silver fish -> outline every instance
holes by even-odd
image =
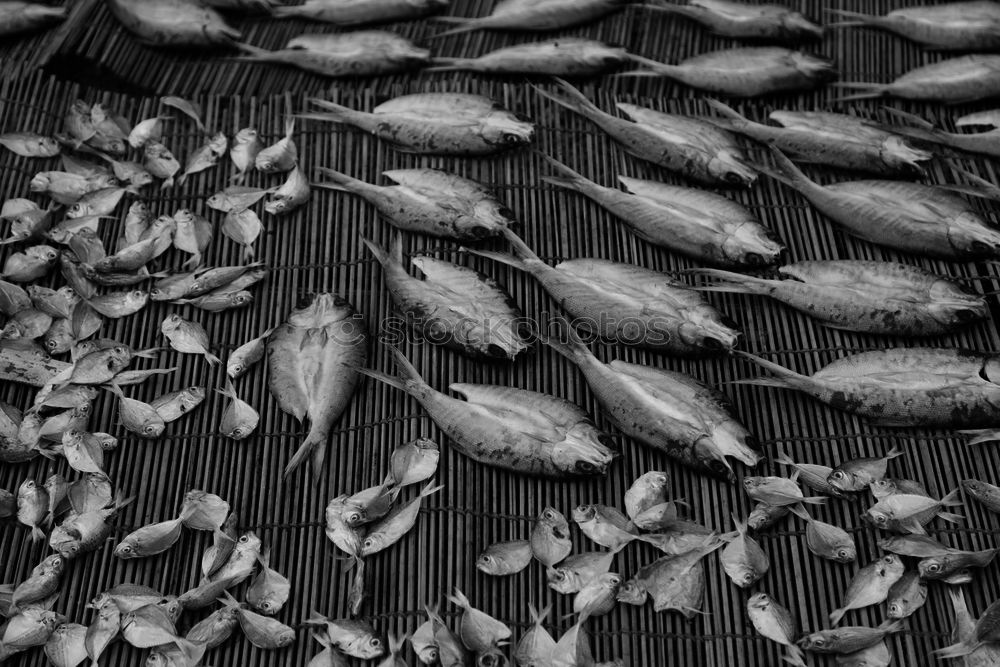
[[[896,181],[852,181],[821,185],[810,179],[780,152],[774,151],[780,171],[768,174],[798,191],[818,209],[852,235],[879,244],[912,253],[949,259],[975,259],[995,257],[1000,253],[1000,232],[991,227],[967,202],[943,188]]]
[[[68,11],[68,7],[55,7],[34,2],[10,1],[0,3],[0,35],[5,37],[36,30],[64,20]]]
[[[435,474],[439,463],[440,453],[437,443],[426,438],[421,438],[395,448],[391,456],[389,477],[394,485],[400,487],[425,481]]]
[[[968,496],[972,498],[994,513],[1000,513],[1000,487],[988,483],[984,481],[972,479],[967,479],[962,482],[962,486]]]
[[[569,534],[569,525],[564,515],[553,507],[545,507],[536,519],[532,528],[529,540],[534,557],[545,566],[550,567],[564,560],[572,550],[572,544]]]
[[[260,418],[258,413],[252,406],[241,399],[236,392],[231,380],[227,379],[226,390],[215,390],[231,400],[223,413],[219,427],[219,432],[225,436],[237,440],[242,440],[251,435],[256,429]]]
[[[979,620],[973,617],[968,608],[964,592],[958,586],[949,586],[948,591],[954,612],[954,620],[951,638],[954,644],[936,653],[942,657],[963,657],[966,667],[989,667],[1000,662],[1000,647],[995,643],[998,618],[1000,607],[996,602],[989,606]]]
[[[0,144],[12,152],[23,157],[52,157],[59,154],[61,149],[59,143],[53,138],[30,132],[10,132],[0,135]]]
[[[789,610],[783,606],[766,593],[757,593],[749,598],[747,604],[747,614],[755,629],[763,636],[783,646],[788,650],[786,660],[797,667],[806,667],[801,650],[795,643],[799,633],[799,628]]]
[[[200,3],[189,0],[167,0],[151,3],[140,0],[109,0],[109,9],[122,25],[146,42],[158,46],[183,46],[204,47],[216,45],[228,45],[240,37],[240,32],[227,24],[215,10]]]
[[[285,121],[285,135],[274,144],[260,150],[256,155],[254,159],[255,168],[259,171],[266,174],[290,171],[298,163],[298,153],[297,146],[293,138],[294,132],[294,119],[290,118]]]
[[[181,165],[167,147],[156,141],[149,141],[143,146],[144,167],[148,172],[157,178],[162,179],[161,190],[174,186],[176,174],[181,170]]]
[[[253,246],[263,230],[263,226],[256,212],[250,209],[234,210],[227,212],[220,230],[224,235],[243,247],[243,257],[244,261],[252,260],[255,255]]]
[[[954,349],[910,348],[890,348],[849,355],[831,363],[809,376],[797,373],[772,362],[743,352],[735,353],[774,373],[775,377],[740,380],[736,382],[799,390],[832,407],[862,416],[877,424],[896,426],[932,426],[966,428],[987,428],[1000,423],[1000,387],[990,379],[991,375],[1000,375],[996,369],[1000,360],[991,355]]]
[[[318,479],[324,462],[326,445],[332,426],[339,418],[349,402],[360,379],[359,369],[367,362],[367,337],[362,316],[347,302],[331,293],[317,294],[309,305],[291,312],[285,323],[276,328],[268,342],[269,388],[280,408],[300,421],[308,417],[310,426],[308,435],[287,465],[284,472],[286,476],[312,454],[313,476]]]
[[[887,614],[889,618],[897,619],[909,617],[925,603],[927,594],[927,585],[916,571],[908,571],[899,579],[892,586],[889,590],[887,598]]]
[[[903,622],[899,620],[887,621],[875,628],[860,626],[852,626],[814,632],[799,639],[796,643],[806,651],[824,654],[848,654],[857,652],[879,643],[890,634],[901,631],[903,627]]]
[[[161,332],[168,340],[171,347],[181,353],[203,355],[210,366],[220,364],[221,360],[210,352],[210,343],[207,333],[199,323],[187,320],[176,314],[165,318],[161,324]]]
[[[774,147],[796,159],[812,163],[891,176],[915,176],[920,174],[922,164],[934,157],[931,152],[912,146],[907,139],[858,116],[825,112],[777,110],[767,116],[781,127],[753,122],[730,107],[716,100],[708,100],[707,104],[721,115],[720,126]]]
[[[839,98],[843,101],[891,96],[911,100],[952,103],[972,102],[1000,95],[1000,55],[974,54],[943,60],[911,70],[889,83],[841,82],[834,86],[860,92]]]
[[[249,369],[263,358],[266,351],[266,342],[275,329],[269,328],[261,335],[240,346],[230,354],[227,360],[226,369],[228,377],[235,380],[244,375]]]
[[[836,626],[847,611],[881,603],[886,599],[892,586],[902,577],[905,571],[905,566],[897,555],[890,554],[864,567],[854,575],[843,597],[842,606],[834,610],[829,617],[831,625]]]
[[[186,269],[196,268],[201,264],[203,256],[214,235],[213,225],[202,216],[194,213],[188,209],[181,209],[174,213],[173,218],[176,224],[172,241],[175,248],[193,256],[182,265]]]
[[[719,35],[728,37],[790,43],[823,39],[824,27],[813,23],[800,13],[784,6],[768,4],[752,4],[727,0],[689,0],[686,4],[653,4],[653,8],[682,16],[700,23]]]
[[[619,601],[629,604],[642,605],[651,597],[654,604],[654,612],[675,611],[690,619],[699,612],[703,602],[705,587],[704,557],[719,547],[723,542],[717,541],[681,554],[663,557],[639,569],[632,579],[625,583],[618,597]]]
[[[169,116],[157,116],[152,118],[142,120],[133,127],[128,136],[128,142],[131,147],[136,149],[141,148],[147,143],[151,141],[159,142],[162,138],[162,129],[163,121],[173,118]]]
[[[114,552],[117,557],[124,559],[142,558],[152,556],[167,550],[181,537],[182,519],[176,518],[167,521],[144,526],[126,536],[115,548]]]
[[[163,394],[154,399],[150,404],[165,422],[176,421],[193,410],[204,401],[206,395],[205,388],[198,386],[192,386],[180,390]]]
[[[497,647],[499,643],[510,638],[512,634],[510,629],[503,623],[474,607],[467,597],[456,587],[453,595],[449,595],[448,599],[462,610],[462,615],[459,621],[459,635],[466,647],[477,654],[486,653]]]
[[[737,97],[754,97],[785,92],[804,92],[819,88],[837,79],[835,63],[829,59],[801,51],[794,51],[779,47],[742,47],[699,54],[672,65],[651,60],[636,58],[649,69],[623,73],[618,76],[666,77],[693,88],[716,94]]]
[[[521,636],[513,655],[515,663],[521,667],[547,667],[553,650],[556,645],[556,641],[544,627],[543,623],[548,615],[551,607],[547,606],[539,611],[529,602],[529,612],[533,625]]]
[[[734,516],[733,519],[736,525],[736,534],[728,543],[720,555],[720,560],[727,575],[739,587],[746,588],[752,585],[767,573],[770,565],[768,557],[758,543],[747,534],[747,525]]]
[[[476,561],[477,569],[491,576],[506,576],[518,573],[528,566],[532,558],[532,551],[530,543],[525,540],[515,540],[517,541],[502,542],[490,545],[480,554]]]
[[[314,611],[304,623],[308,624],[325,626],[330,646],[343,654],[365,660],[369,660],[382,656],[385,652],[385,643],[379,634],[367,621],[346,619],[330,619]]]
[[[643,474],[634,481],[624,495],[624,503],[627,515],[634,523],[639,515],[652,508],[666,503],[670,487],[670,479],[666,472],[653,470]]]
[[[492,74],[529,74],[568,77],[596,76],[616,70],[630,61],[631,57],[625,49],[611,46],[593,40],[574,38],[520,44],[499,49],[475,58],[433,58],[433,66],[424,70],[430,72],[455,71],[468,71]]]
[[[228,139],[225,133],[220,132],[212,136],[208,141],[189,156],[184,168],[184,171],[177,180],[177,184],[181,185],[192,175],[206,170],[215,166],[228,149]]]
[[[590,120],[632,155],[680,174],[697,182],[709,185],[751,186],[757,178],[756,171],[750,167],[743,150],[732,135],[706,120],[662,112],[621,102],[616,105],[629,119],[623,119],[603,111],[578,90],[561,79],[554,79],[563,96],[556,95],[534,87],[540,95]]]
[[[354,26],[375,23],[407,21],[422,18],[444,10],[451,4],[451,0],[307,0],[301,5],[290,6],[284,5],[271,8],[271,15],[277,18],[296,18],[330,23],[342,26]]]
[[[245,179],[246,173],[253,169],[257,155],[264,147],[255,128],[247,127],[238,131],[234,138],[229,153],[232,161],[238,171],[233,180],[241,181]]]
[[[831,472],[827,480],[830,484],[843,491],[850,492],[856,492],[865,490],[872,484],[885,477],[889,461],[901,456],[905,453],[895,446],[883,457],[865,457],[841,462]]]
[[[290,213],[304,205],[309,199],[311,194],[310,183],[300,168],[297,164],[291,171],[287,179],[273,194],[271,198],[264,206],[265,211],[272,215],[284,215]]]
[[[378,105],[370,112],[357,111],[332,102],[310,98],[310,103],[322,109],[322,113],[304,114],[304,118],[351,125],[377,136],[398,150],[430,155],[484,156],[525,146],[534,140],[535,127],[489,98],[473,94],[431,92],[400,96]]]
[[[791,467],[798,475],[797,481],[817,492],[838,497],[846,497],[842,490],[831,484],[828,480],[829,475],[834,471],[832,467],[815,464],[798,463],[789,457],[785,451],[779,448],[774,463]]]
[[[437,391],[424,382],[417,371],[401,353],[393,347],[394,357],[401,374],[399,378],[365,368],[362,373],[403,391],[416,398],[460,452],[479,462],[520,472],[557,478],[603,475],[615,455],[604,445],[608,437],[598,431],[587,414],[572,402],[544,394],[508,387],[454,383],[449,388],[463,395],[466,400],[457,399]]]
[[[815,318],[831,328],[887,335],[930,336],[951,333],[964,325],[984,319],[987,315],[985,298],[952,281],[917,267],[897,263],[860,260],[800,261],[777,268],[778,272],[792,280],[768,279],[710,269],[694,269],[691,273],[713,279],[709,285],[697,288],[702,290],[766,295]]]
[[[686,375],[658,368],[638,365],[616,360],[608,364],[601,362],[571,328],[566,328],[559,334],[568,337],[565,341],[548,338],[546,342],[558,352],[578,365],[598,401],[605,409],[610,420],[625,433],[642,443],[659,450],[689,466],[730,480],[733,472],[727,457],[734,457],[750,466],[756,465],[761,457],[753,448],[757,441],[732,415],[728,398]]]
[[[575,26],[595,20],[618,10],[629,4],[629,0],[506,0],[497,4],[489,16],[479,18],[439,17],[439,21],[459,26],[437,35],[436,38],[483,29],[498,30],[552,31]]]
[[[1000,7],[994,2],[979,0],[971,0],[927,6],[905,7],[891,11],[881,16],[836,9],[827,10],[845,20],[830,24],[831,28],[863,26],[886,30],[926,46],[939,50],[976,51],[995,51],[1000,49]]]
[[[410,257],[410,262],[424,274],[424,279],[411,277],[404,264],[401,235],[394,233],[389,252],[368,239],[361,239],[382,266],[385,283],[393,300],[409,326],[415,329],[429,342],[444,345],[476,357],[513,359],[529,347],[517,327],[523,316],[513,303],[513,299],[491,279],[474,270],[427,256]]]
[[[370,203],[391,223],[400,229],[462,240],[478,240],[499,234],[504,227],[514,223],[513,213],[483,185],[457,175],[430,169],[411,169],[386,171],[384,175],[399,185],[388,186],[373,185],[327,168],[321,168],[322,173],[332,179],[333,183],[316,183],[317,186],[356,194]]]
[[[335,34],[307,34],[296,36],[288,42],[284,50],[270,51],[247,44],[237,44],[238,48],[246,54],[237,59],[254,62],[277,63],[297,67],[306,71],[329,77],[356,77],[389,75],[415,70],[431,63],[430,51],[416,46],[408,39],[394,33],[382,31],[355,31]]]
[[[475,254],[495,260],[531,274],[543,287],[573,318],[573,324],[582,330],[624,344],[654,349],[682,356],[693,356],[729,350],[735,346],[739,334],[731,320],[720,313],[702,297],[684,284],[656,271],[637,266],[593,258],[581,258],[564,261],[553,267],[545,263],[513,232],[504,229],[504,235],[514,247],[515,255],[485,251],[470,251]]]
[[[550,158],[549,163],[561,173],[560,177],[542,177],[547,182],[583,194],[622,220],[634,234],[648,242],[680,252],[693,258],[723,267],[740,268],[771,265],[779,262],[786,251],[784,245],[741,204],[713,192],[621,176],[617,179],[625,186],[626,192],[597,184]]]
[[[547,571],[546,576],[549,587],[563,594],[570,594],[578,592],[588,583],[596,577],[610,571],[616,552],[610,551],[597,551],[574,554],[563,559],[555,566],[550,566]]]
[[[903,533],[925,534],[924,526],[937,517],[955,524],[962,519],[961,515],[944,511],[944,508],[962,505],[957,488],[939,500],[920,495],[896,494],[882,499],[863,514],[862,518],[872,526]]]

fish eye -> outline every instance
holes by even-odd
[[[880,514],[875,516],[875,521],[880,524],[884,524],[888,520],[886,516]]]
[[[543,512],[543,516],[548,519],[554,519],[555,517],[555,513],[551,510],[546,510]]]
[[[840,549],[837,553],[838,557],[842,559],[846,559],[850,556],[849,555],[848,551],[845,549]]]
[[[58,344],[59,343],[55,340],[50,338],[46,340],[46,346],[51,349],[57,348]]]
[[[813,644],[817,646],[824,646],[826,643],[825,639],[821,638],[817,638],[813,640]]]
[[[576,462],[576,469],[583,473],[588,473],[593,472],[596,468],[593,464],[587,461],[581,461]]]
[[[715,338],[711,337],[704,337],[701,341],[701,345],[706,349],[715,351],[723,349],[724,346],[722,342]]]
[[[483,554],[480,558],[481,561],[485,563],[490,563],[494,560],[493,559],[490,555]]]
[[[746,583],[752,583],[755,579],[755,573],[751,572],[746,572],[743,577],[743,581]]]
[[[895,562],[895,557],[892,555],[888,555],[883,558],[883,559],[885,563],[891,564]]]
[[[940,572],[942,568],[940,564],[936,562],[933,562],[926,567],[930,572],[935,573]]]
[[[561,570],[554,570],[550,576],[554,579],[558,581],[562,581],[566,578],[566,574]]]
[[[979,253],[984,253],[992,251],[992,247],[984,242],[975,240],[970,245],[972,251]]]
[[[154,425],[150,424],[146,425],[143,429],[143,433],[149,435],[155,434],[156,428]]]
[[[380,647],[381,645],[381,641],[377,638],[372,638],[370,641],[370,645],[374,647]]]
[[[978,318],[978,314],[974,311],[967,309],[962,309],[956,312],[956,317],[959,322],[970,322]]]
[[[758,253],[746,253],[744,257],[745,263],[752,266],[760,266],[766,264],[764,257]],[[738,181],[741,183],[743,181]]]
[[[832,476],[837,479],[842,479],[846,477],[845,473],[843,471],[837,470],[832,473]]]
[[[127,554],[132,552],[132,548],[130,545],[126,544],[122,544],[120,548],[120,552]]]
[[[375,541],[370,538],[366,538],[363,543],[364,548],[371,548],[375,546]]]
[[[244,535],[239,538],[239,542],[244,544],[249,543],[250,539],[248,535]]]

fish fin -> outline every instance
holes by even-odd
[[[904,626],[903,620],[901,618],[896,620],[886,619],[877,627],[877,629],[886,633],[886,634],[890,634],[898,632],[902,630]]]
[[[856,90],[863,91],[855,94],[842,96],[831,100],[831,103],[835,103],[867,99],[874,99],[884,96],[888,90],[888,84],[882,84],[859,82],[834,82],[831,86],[851,90]]]
[[[712,109],[721,115],[725,120],[730,121],[732,125],[743,125],[752,124],[753,122],[728,105],[718,100],[709,98],[705,100],[706,104]],[[712,117],[706,119],[713,121]]]
[[[796,462],[785,452],[783,448],[779,446],[777,449],[777,454],[775,457],[774,462],[781,465],[792,466],[796,466]]]
[[[579,192],[583,191],[581,186],[594,183],[562,162],[539,151],[535,152],[553,169],[560,175],[558,176],[543,176],[542,180],[552,184]]]
[[[221,359],[210,352],[206,351],[204,355],[206,361],[210,366],[214,366],[219,365],[222,363]]]
[[[883,110],[891,116],[907,121],[920,128],[931,131],[937,131],[935,127],[932,123],[921,117],[914,114],[890,107],[883,106]]]
[[[231,60],[252,61],[263,61],[273,54],[271,51],[243,42],[236,42],[232,45],[240,51],[248,55],[232,57]]]
[[[947,512],[939,512],[937,516],[939,518],[950,523],[959,523],[964,520],[964,516],[955,513]]]
[[[314,183],[313,185],[330,189],[352,192],[356,192],[356,189],[367,184],[360,180],[338,171],[325,167],[320,167],[318,171],[334,181],[332,184],[328,183]]]
[[[800,191],[807,187],[818,185],[807,176],[796,164],[777,148],[770,146],[770,152],[777,166],[776,170],[765,165],[753,164],[752,166],[758,170],[786,185]]]
[[[328,101],[315,98],[308,98],[308,102],[326,111],[327,113],[298,114],[296,117],[302,119],[326,120],[341,123],[348,122],[349,117],[356,114],[356,111],[345,106]]]
[[[320,432],[314,433],[311,429],[305,439],[296,451],[284,469],[281,477],[286,478],[305,461],[306,457],[312,454],[313,458],[313,468],[312,472],[315,482],[317,475],[321,472],[325,457],[326,442],[328,435],[326,432]]]
[[[706,292],[719,292],[743,294],[768,295],[774,281],[754,276],[716,269],[698,267],[681,270],[682,274],[713,279],[723,283],[711,283],[704,285],[689,285],[688,289]]]
[[[478,250],[470,248],[462,247],[461,250],[477,256],[492,260],[510,266],[519,270],[527,272],[528,268],[521,260],[514,256],[506,253],[500,252]]]
[[[845,608],[838,608],[829,614],[829,620],[831,626],[836,626],[840,621],[849,609]]]
[[[431,66],[423,69],[422,72],[439,72],[460,71],[465,69],[471,65],[475,60],[474,58],[462,58],[440,57],[435,57],[431,59]]]
[[[804,503],[816,505],[822,505],[827,502],[828,498],[824,496],[815,496],[811,497],[805,497],[801,499],[801,503]]]
[[[31,538],[33,542],[41,540],[45,540],[46,536],[45,532],[38,526],[36,525],[31,527]]]
[[[620,74],[626,76],[668,76],[678,66],[668,64],[638,55],[630,54],[629,60],[637,64],[650,68],[647,70],[634,70]]]
[[[761,357],[739,350],[734,350],[733,354],[750,360],[777,375],[779,377],[759,377],[730,381],[731,384],[750,384],[760,386],[797,389],[805,383],[810,382],[809,378]]]
[[[795,667],[807,667],[807,664],[804,660],[804,654],[802,649],[793,644],[786,647],[787,651],[787,655],[783,656],[781,660]]]
[[[958,658],[969,655],[977,650],[982,644],[981,642],[965,640],[959,642],[940,649],[935,650],[934,653],[939,659],[951,659]],[[955,587],[949,587],[950,590]]]
[[[542,608],[540,611],[536,609],[533,603],[529,601],[528,605],[529,613],[533,626],[542,626],[543,622],[548,616],[551,610],[551,603]]]
[[[445,485],[442,484],[434,486],[433,481],[431,481],[422,489],[419,495],[419,498],[424,498],[429,496],[443,489]]]
[[[898,446],[894,445],[890,450],[883,458],[888,460],[902,456],[906,453],[901,449]]]

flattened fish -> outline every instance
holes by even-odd
[[[330,293],[322,293],[315,296],[309,304],[292,312],[284,323],[275,329],[268,342],[269,389],[281,408],[299,420],[308,418],[310,426],[309,434],[284,470],[285,477],[312,453],[314,479],[320,474],[325,457],[325,446],[332,427],[347,406],[360,379],[358,371],[366,362],[368,338],[363,319],[348,302]]]
[[[213,9],[193,0],[159,0],[152,2],[145,0],[108,0],[109,9],[121,24],[143,41],[158,46],[188,46],[203,47],[217,45],[228,45],[240,37],[240,32],[228,25],[222,17]]]
[[[317,74],[330,77],[367,76],[378,76],[406,72],[426,66],[431,62],[430,51],[418,47],[409,40],[395,33],[380,31],[356,31],[336,34],[310,34],[300,35],[290,40],[284,49],[271,51],[243,43],[237,45],[246,55],[236,59],[254,62],[275,63],[292,66]]]
[[[682,16],[700,23],[718,35],[735,38],[762,40],[773,42],[790,43],[823,39],[823,27],[812,22],[800,13],[784,6],[769,4],[752,4],[727,0],[689,0],[686,4],[665,3],[652,6],[657,9]]]

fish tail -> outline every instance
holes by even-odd
[[[827,497],[821,496],[815,496],[811,497],[806,497],[802,498],[800,502],[803,503],[817,505],[823,505],[828,501]]]
[[[733,354],[749,360],[778,376],[776,377],[759,377],[733,381],[736,384],[752,384],[760,386],[766,386],[784,388],[798,388],[804,381],[808,382],[809,378],[763,358],[741,350],[734,350]]]
[[[518,258],[510,254],[501,252],[486,251],[463,247],[462,250],[478,256],[502,263],[522,271],[527,271],[529,270],[526,264]]]
[[[887,619],[880,624],[877,629],[887,634],[892,634],[901,631],[904,625],[903,620],[900,619],[896,620],[891,620]]]
[[[828,13],[846,20],[825,24],[829,28],[854,27],[872,25],[878,22],[879,17],[854,11],[835,9],[825,9]]]
[[[962,430],[958,432],[964,435],[972,436],[966,444],[969,445],[975,445],[993,442],[1000,441],[1000,430],[996,429],[979,429],[975,430]]]
[[[544,90],[535,85],[531,87],[541,96],[563,107],[589,118],[602,117],[609,115],[597,106],[579,90],[561,78],[551,77],[557,86],[567,97],[557,95]]]
[[[444,484],[438,485],[434,485],[433,481],[427,484],[421,491],[419,495],[420,498],[428,497],[436,493],[444,488]]]
[[[734,125],[743,126],[751,123],[751,121],[730,106],[716,99],[706,99],[706,104],[726,119],[733,122]]]
[[[939,512],[937,516],[939,518],[950,523],[959,523],[964,520],[964,516],[959,514],[948,512]]]
[[[804,520],[808,523],[814,520],[809,514],[805,506],[798,502],[797,504],[789,506],[789,511]]]
[[[205,359],[210,366],[220,365],[222,362],[220,358],[208,351],[207,350],[204,354]]]
[[[638,55],[630,54],[630,60],[635,63],[650,68],[646,70],[635,70],[618,74],[614,76],[669,76],[677,66],[664,63]]]
[[[902,456],[906,453],[901,449],[898,446],[894,445],[890,450],[883,458],[888,459],[892,459]]]
[[[310,103],[323,109],[326,113],[316,113],[298,114],[297,118],[329,121],[339,123],[350,123],[352,118],[356,116],[358,112],[347,107],[328,101],[315,98],[308,98]]]
[[[431,59],[431,66],[423,69],[424,72],[439,72],[460,71],[468,68],[475,59],[469,58],[436,57]]]
[[[440,16],[434,18],[435,21],[455,25],[456,27],[429,37],[428,39],[439,39],[448,36],[460,34],[477,30],[485,26],[483,21],[479,18]]]
[[[579,192],[585,192],[587,186],[591,186],[595,185],[592,181],[565,164],[539,151],[538,154],[543,160],[559,174],[558,176],[543,176],[541,180],[557,186],[572,190]]]
[[[868,99],[873,99],[881,97],[887,92],[889,88],[887,84],[882,84],[862,82],[838,82],[831,84],[833,87],[842,88],[848,90],[859,90],[860,92],[855,94],[843,96],[830,100],[834,103]]]
[[[786,647],[787,651],[787,655],[783,656],[782,660],[787,663],[796,667],[808,667],[804,659],[804,653],[802,649],[793,644]]]
[[[551,603],[542,608],[541,611],[537,610],[533,603],[529,601],[528,605],[529,613],[533,626],[540,627],[548,616],[551,610]]]
[[[934,651],[934,654],[940,659],[951,659],[958,658],[969,655],[976,651],[983,643],[976,641],[963,640],[957,643]]]
[[[890,115],[910,123],[926,130],[936,131],[936,129],[932,123],[917,115],[890,107],[883,107],[884,110]]]
[[[319,461],[321,467],[325,453],[326,433],[314,434],[311,430],[306,438],[294,454],[284,469],[282,474],[283,478],[287,478],[291,473],[305,462],[306,458],[312,453],[314,457],[314,465],[316,461],[314,450],[318,449],[323,451],[319,459]],[[313,474],[315,476],[317,472],[314,466]]]
[[[748,528],[747,523],[741,520],[737,514],[731,512],[731,517],[734,523],[737,532],[739,536],[747,535]]]
[[[235,42],[234,45],[237,49],[247,55],[233,57],[232,60],[251,61],[256,61],[260,62],[269,60],[273,54],[271,51],[243,42]]]
[[[386,266],[390,264],[392,260],[389,253],[383,248],[373,241],[364,237],[360,237],[363,243],[375,257],[381,266]],[[395,238],[393,240],[395,243]]]
[[[314,183],[313,185],[330,189],[345,191],[350,192],[355,192],[367,185],[369,185],[360,180],[338,171],[325,167],[320,167],[319,171],[324,175],[331,179],[334,183]]]
[[[691,268],[683,271],[684,274],[695,276],[714,279],[721,282],[690,286],[688,288],[697,291],[765,295],[770,293],[773,281],[766,279],[717,269],[703,268]]]
[[[464,609],[471,608],[471,603],[462,591],[456,587],[453,595],[446,595],[447,599],[456,605]]]
[[[829,620],[831,626],[836,626],[840,621],[846,613],[847,609],[845,608],[838,608],[829,614]]]
[[[946,507],[951,506],[959,506],[963,505],[963,501],[960,498],[960,487],[957,487],[940,500],[941,505]]]
[[[36,525],[31,527],[31,538],[33,542],[43,540],[45,540],[46,535],[43,529]]]
[[[560,334],[565,334],[565,340],[562,335],[552,336],[540,334],[539,340],[550,347],[558,353],[572,361],[576,362],[584,358],[592,357],[593,355],[586,343],[578,334],[568,320],[562,317],[553,320],[553,324],[560,325]]]
[[[770,147],[770,152],[777,166],[776,170],[764,165],[755,164],[754,167],[774,179],[792,188],[799,190],[816,185],[796,164],[777,148]]]
[[[789,466],[795,466],[796,464],[794,460],[785,452],[783,448],[779,446],[777,449],[777,454],[774,461],[778,464]]]

